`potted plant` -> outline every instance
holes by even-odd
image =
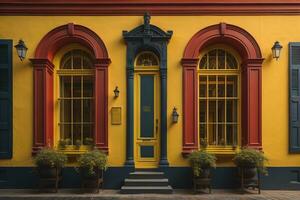
[[[103,171],[106,170],[107,166],[107,155],[104,153],[98,150],[95,150],[88,152],[81,155],[78,160],[80,174],[81,174],[82,183],[82,187],[86,188],[87,187],[92,189],[96,189],[96,191],[99,191],[99,187],[103,182]]]
[[[266,176],[267,172],[266,163],[268,160],[262,152],[258,150],[248,148],[244,148],[240,150],[242,151],[237,152],[234,157],[233,160],[239,171],[239,175],[241,178],[241,184],[242,190],[245,186],[246,187],[258,188],[260,194],[260,178],[259,174],[265,174]]]
[[[40,178],[41,182],[40,183],[45,182],[43,183],[50,184],[50,182],[54,182],[55,184],[55,189],[57,192],[58,182],[61,176],[61,170],[64,166],[67,161],[67,157],[64,154],[52,149],[48,148],[45,148],[40,151],[37,154],[34,160],[37,167],[38,174]]]
[[[216,156],[204,150],[199,150],[201,151],[196,151],[192,152],[189,156],[189,160],[191,164],[194,178],[193,177],[194,183],[194,189],[196,192],[199,185],[200,187],[201,188],[209,188],[209,192],[211,192],[211,168],[214,168],[216,165]]]

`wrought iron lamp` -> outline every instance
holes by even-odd
[[[120,92],[117,85],[115,89],[114,88],[114,93],[115,97],[114,95],[115,98],[119,97],[119,94]]]
[[[172,117],[172,121],[173,123],[177,123],[178,122],[179,114],[178,115],[176,107],[173,108]]]
[[[280,54],[282,47],[278,41],[276,41],[273,46],[272,48],[272,52],[273,58],[276,58],[274,59],[278,60],[280,56]]]
[[[26,46],[23,40],[21,39],[20,39],[17,45],[14,46],[16,49],[19,57],[22,62],[24,59],[25,59],[28,48]]]

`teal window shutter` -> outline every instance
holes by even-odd
[[[300,153],[300,93],[299,89],[300,73],[300,42],[296,42],[298,43],[290,43],[289,46],[289,105],[290,103],[289,111],[290,109],[289,116],[289,152],[292,153]]]
[[[12,158],[12,40],[0,40],[0,159],[7,159]]]

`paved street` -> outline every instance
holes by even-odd
[[[213,190],[213,194],[204,194],[206,193],[195,194],[191,191],[185,190],[175,190],[173,195],[168,195],[145,194],[137,195],[125,195],[119,194],[119,190],[103,190],[98,194],[89,194],[91,193],[83,194],[76,190],[60,190],[57,194],[53,193],[39,193],[34,190],[5,190],[1,189],[0,192],[0,200],[54,200],[116,200],[120,199],[131,200],[136,200],[140,199],[145,200],[166,200],[170,199],[175,200],[179,199],[188,200],[296,200],[300,199],[300,191],[291,191],[269,190],[263,190],[261,195],[259,195],[253,191],[248,193],[242,194],[237,191],[221,190]]]

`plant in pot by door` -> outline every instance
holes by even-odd
[[[244,148],[237,152],[234,157],[233,160],[239,171],[239,175],[241,179],[241,187],[242,189],[250,187],[254,188],[258,188],[258,192],[260,193],[260,174],[264,174],[267,175],[267,170],[266,165],[265,165],[268,160],[262,152],[258,150],[248,148]]]
[[[96,192],[99,192],[99,186],[103,184],[103,171],[105,171],[107,167],[107,155],[104,153],[98,150],[94,150],[89,152],[88,152],[81,155],[78,160],[79,167],[79,171],[81,176],[82,182],[82,188],[87,188],[92,190]]]
[[[196,151],[192,152],[189,156],[189,161],[190,161],[193,172],[194,191],[196,192],[199,188],[209,188],[209,192],[211,193],[211,168],[215,168],[216,164],[216,156],[204,150],[199,150],[201,151]]]
[[[58,184],[62,174],[61,171],[67,161],[67,157],[64,154],[57,151],[53,149],[47,148],[45,148],[40,151],[37,154],[35,158],[35,164],[37,167],[38,174],[40,178],[40,188],[43,186],[47,188],[51,187],[49,186],[54,186],[55,192],[57,192]]]

